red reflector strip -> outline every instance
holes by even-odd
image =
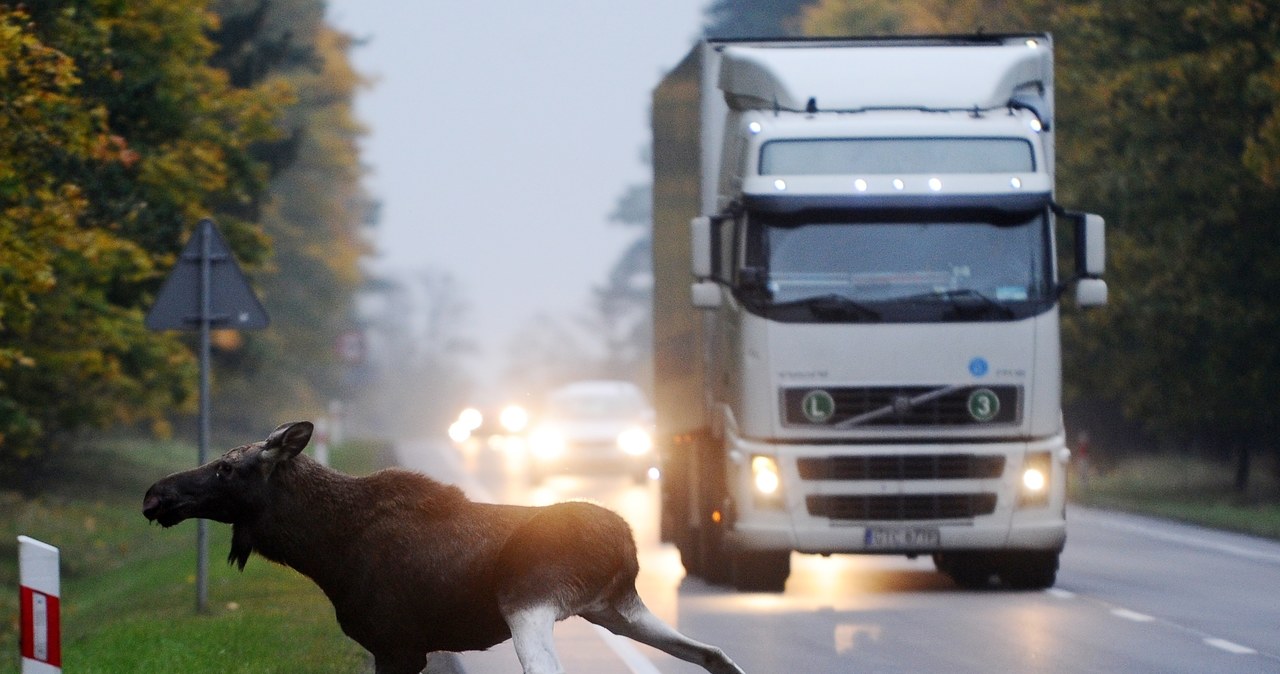
[[[60,641],[60,597],[48,595],[24,586],[20,586],[21,657],[61,667]]]

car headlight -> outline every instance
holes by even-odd
[[[464,442],[470,438],[472,429],[461,421],[456,421],[448,427],[448,435],[454,442],[459,443]]]
[[[531,454],[540,459],[554,459],[564,454],[566,447],[565,439],[560,433],[552,429],[536,429],[528,438],[528,447]]]
[[[647,431],[637,428],[631,428],[620,433],[617,439],[617,445],[624,453],[634,456],[639,456],[648,453],[653,448],[652,439]]]
[[[524,431],[528,424],[529,418],[528,412],[522,407],[518,405],[513,404],[507,406],[500,411],[499,418],[499,422],[503,429],[509,433],[515,434]]]

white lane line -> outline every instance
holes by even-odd
[[[1112,615],[1120,618],[1136,622],[1151,622],[1156,619],[1152,616],[1122,608],[1114,608],[1110,611]]]
[[[1256,650],[1224,639],[1216,638],[1205,638],[1204,643],[1216,648],[1235,654],[1246,655],[1258,654]]]
[[[1107,517],[1091,518],[1093,524],[1106,528],[1142,535],[1146,537],[1222,553],[1242,558],[1271,563],[1280,564],[1280,554],[1248,548],[1234,544],[1212,541],[1201,537],[1180,533],[1152,529],[1146,526]]]
[[[1075,598],[1076,594],[1067,590],[1056,588],[1047,588],[1045,593],[1055,598],[1066,600]]]
[[[654,664],[640,653],[629,641],[617,635],[598,625],[591,625],[605,643],[623,662],[633,674],[661,674]]]

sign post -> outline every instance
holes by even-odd
[[[61,672],[60,627],[60,581],[58,548],[25,536],[18,536],[19,550],[20,617],[22,674],[55,674]]]
[[[209,441],[211,329],[263,329],[269,325],[269,319],[227,245],[212,220],[203,219],[185,246],[175,267],[166,279],[152,308],[146,316],[145,325],[150,330],[199,330],[199,413],[198,466],[207,462]],[[207,522],[200,518],[197,522],[197,612],[204,612],[207,605],[207,569],[208,555]]]

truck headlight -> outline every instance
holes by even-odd
[[[1050,491],[1050,482],[1052,462],[1050,452],[1035,452],[1027,455],[1024,461],[1020,482],[1019,495],[1019,505],[1023,507],[1036,507],[1048,505]]]
[[[780,471],[776,460],[772,457],[757,455],[752,457],[751,462],[752,478],[754,487],[759,496],[772,497],[777,494],[781,486]]]
[[[630,428],[620,433],[617,439],[617,445],[620,450],[629,455],[634,456],[639,456],[648,453],[652,448],[652,439],[647,431],[639,428]]]

